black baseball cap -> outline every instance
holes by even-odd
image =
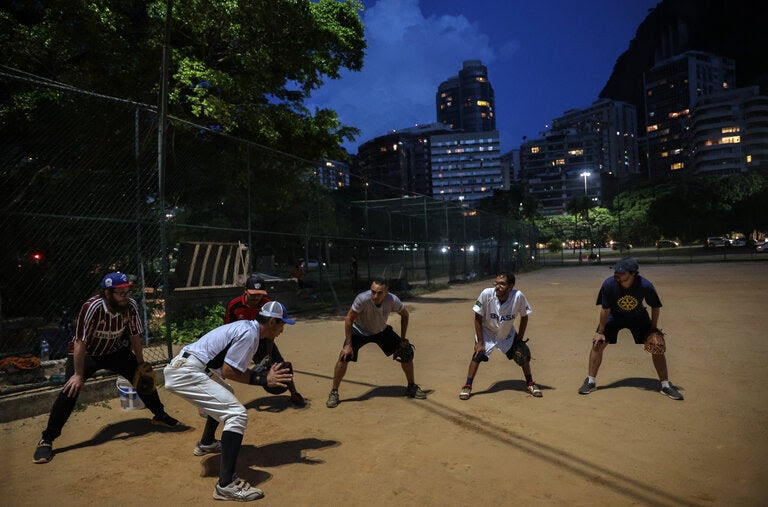
[[[637,262],[633,258],[629,257],[625,257],[616,262],[612,267],[613,271],[617,273],[622,274],[628,272],[638,272],[639,266]]]
[[[256,275],[252,275],[246,280],[245,289],[249,294],[257,294],[266,295],[265,284],[264,279]]]

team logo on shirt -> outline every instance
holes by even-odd
[[[482,302],[478,300],[475,302],[475,306],[479,307],[477,308],[482,308],[483,306]]]
[[[631,311],[635,309],[638,305],[638,300],[634,297],[630,295],[625,295],[618,299],[617,304],[620,309],[626,311]]]
[[[500,322],[513,320],[513,316],[508,314],[509,315],[498,315],[494,313],[490,313],[490,318],[496,320]]]

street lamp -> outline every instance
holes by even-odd
[[[585,196],[588,196],[587,187],[587,178],[592,174],[588,171],[586,171],[581,173],[580,172],[580,176],[584,178],[584,182]]]

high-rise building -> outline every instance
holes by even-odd
[[[456,76],[452,76],[440,84],[436,96],[437,118],[438,122],[448,125],[451,129],[469,132],[496,131],[494,91],[488,79],[487,68],[478,60],[463,61],[463,67]]]
[[[544,133],[544,137],[527,141],[520,146],[521,167],[520,178],[528,193],[535,197],[538,202],[542,215],[554,215],[566,213],[568,203],[573,197],[586,196],[596,204],[600,204],[602,200],[601,174],[598,170],[602,156],[601,139],[599,133],[592,131],[580,131],[574,127]]]
[[[733,60],[707,53],[696,51],[690,51],[661,62],[644,74],[645,108],[646,114],[645,122],[646,130],[643,144],[646,151],[648,175],[650,179],[665,178],[679,171],[684,171],[690,155],[686,150],[686,140],[685,127],[689,120],[690,111],[694,104],[700,97],[731,88],[735,85],[735,65]]]
[[[361,145],[358,149],[356,169],[356,175],[365,180],[383,183],[383,188],[389,188],[383,194],[399,195],[410,192],[428,195],[432,194],[430,140],[431,135],[450,132],[448,127],[439,123],[431,123],[397,130],[385,135],[377,137]]]
[[[488,132],[457,132],[431,136],[432,195],[436,198],[465,204],[471,208],[475,201],[492,195],[494,190],[503,189],[503,182],[501,170],[498,130]]]
[[[572,128],[581,133],[597,133],[600,150],[598,164],[591,170],[601,173],[610,173],[620,177],[634,175],[639,172],[639,161],[637,135],[636,131],[637,119],[636,110],[633,105],[623,102],[606,99],[601,99],[584,109],[576,109],[567,111],[560,117],[552,120],[552,130],[556,131],[563,128]]]
[[[689,140],[687,149],[690,154],[690,168],[693,173],[720,174],[730,174],[744,172],[758,165],[768,165],[768,97],[759,94],[759,86],[733,89],[700,97],[692,108],[687,131]]]
[[[343,162],[327,159],[323,159],[313,171],[313,175],[316,179],[317,183],[325,187],[332,189],[338,189],[348,187],[350,183],[350,170],[349,165]]]

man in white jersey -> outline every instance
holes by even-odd
[[[388,292],[388,282],[382,278],[376,278],[372,282],[370,290],[357,295],[345,319],[345,340],[334,370],[333,384],[326,405],[329,409],[339,405],[338,388],[347,370],[348,362],[357,362],[359,348],[369,343],[376,343],[386,355],[399,360],[407,380],[406,395],[411,398],[424,399],[428,396],[415,382],[414,374],[412,346],[406,338],[409,316],[408,311],[397,296]],[[391,311],[400,315],[401,331],[399,336],[387,323]]]
[[[144,362],[141,335],[143,328],[136,301],[130,297],[132,284],[124,273],[114,272],[106,275],[100,283],[101,292],[83,304],[77,318],[75,335],[68,344],[68,353],[65,368],[65,384],[55,400],[50,413],[48,423],[36,448],[33,459],[34,463],[48,463],[53,457],[53,442],[61,433],[76,404],[79,394],[87,380],[99,370],[110,370],[132,382],[138,365]],[[145,405],[154,415],[152,424],[173,428],[180,426],[180,422],[166,413],[156,390],[151,393],[139,395]]]
[[[218,500],[245,501],[256,500],[264,496],[263,492],[236,476],[235,467],[248,419],[246,409],[223,378],[247,384],[273,388],[286,386],[293,378],[291,369],[283,363],[274,363],[267,372],[253,370],[248,367],[261,339],[274,339],[282,333],[285,324],[293,325],[294,321],[288,317],[285,307],[275,300],[263,305],[255,320],[241,320],[221,326],[202,336],[199,340],[184,347],[164,370],[166,389],[188,400],[208,416],[201,440],[195,446],[194,455],[201,456],[211,453],[221,453],[219,479],[214,489],[213,498]],[[214,439],[215,430],[222,421],[224,425],[220,442]]]
[[[481,361],[488,361],[490,355],[496,348],[506,355],[508,359],[513,359],[513,345],[518,339],[523,342],[528,322],[528,315],[532,313],[529,303],[521,291],[514,289],[515,277],[513,273],[500,273],[495,279],[494,287],[483,289],[473,307],[474,316],[475,342],[473,354],[469,367],[466,382],[460,392],[460,400],[469,400],[474,379]],[[521,366],[526,380],[527,390],[533,397],[542,397],[541,391],[533,380],[529,360]],[[520,317],[519,331],[515,329],[514,323],[516,316]]]

